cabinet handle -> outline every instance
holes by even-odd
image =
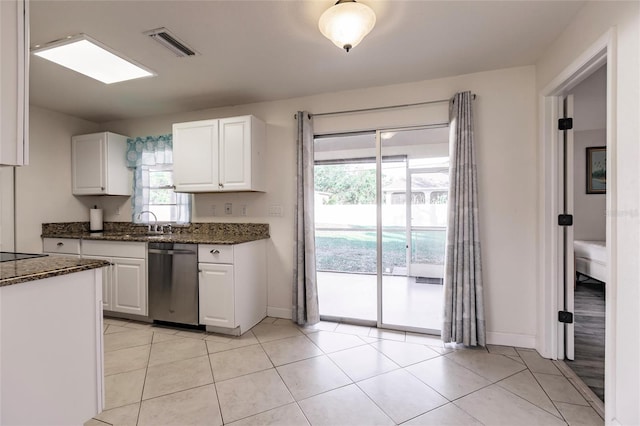
[[[200,273],[204,272],[200,269],[200,270],[197,271]]]
[[[212,254],[220,254],[220,251],[217,249],[213,249],[209,252]]]
[[[64,244],[62,242],[58,242],[57,245],[58,247],[62,247]]]
[[[219,183],[218,187],[219,185],[219,188],[223,188],[224,187],[222,183]]]
[[[104,191],[105,189],[105,187],[101,187],[101,190]]]

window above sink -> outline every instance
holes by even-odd
[[[191,217],[191,194],[175,192],[173,173],[173,153],[172,134],[160,136],[128,139],[127,144],[127,156],[128,166],[134,169],[134,194],[132,198],[133,208],[133,223],[151,223],[148,215],[140,215],[141,212],[150,211],[157,217],[157,224],[171,223],[176,224],[185,224],[190,222]]]

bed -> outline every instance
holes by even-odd
[[[575,240],[574,243],[575,269],[576,273],[587,276],[602,282],[606,282],[607,262],[606,241],[597,241]]]

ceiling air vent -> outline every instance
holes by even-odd
[[[187,46],[184,42],[180,40],[174,35],[170,33],[165,27],[143,32],[147,35],[160,44],[169,50],[175,55],[179,57],[195,56],[200,54],[199,53]]]

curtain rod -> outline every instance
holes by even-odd
[[[393,105],[377,107],[358,109],[337,111],[327,112],[321,113],[309,114],[310,118],[315,117],[333,115],[345,114],[374,111],[390,109],[402,108],[432,104],[448,102],[452,99],[441,99],[437,100],[421,102],[405,104]],[[476,100],[476,95],[472,93],[472,99]]]

